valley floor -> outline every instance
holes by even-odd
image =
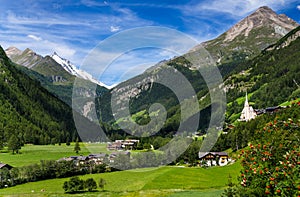
[[[231,165],[223,167],[215,167],[206,169],[200,168],[190,168],[168,167],[152,168],[126,171],[79,176],[83,179],[92,178],[96,180],[102,178],[106,180],[107,184],[104,191],[99,191],[87,193],[76,194],[75,196],[155,196],[181,196],[217,196],[221,194],[226,185],[229,173],[233,177],[237,177],[241,167],[239,163],[236,163]],[[70,178],[62,178],[23,184],[13,187],[0,190],[0,196],[72,196],[69,194],[64,194],[64,190],[62,188],[63,183]]]

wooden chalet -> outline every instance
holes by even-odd
[[[227,165],[229,157],[227,153],[225,152],[199,152],[199,159],[206,162],[211,166],[218,165],[222,166]]]

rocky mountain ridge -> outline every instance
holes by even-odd
[[[68,60],[61,57],[56,53],[54,53],[50,56],[48,55],[44,57],[36,53],[28,48],[23,51],[20,50],[15,47],[10,47],[4,51],[10,59],[16,64],[21,65],[20,69],[28,75],[37,80],[50,92],[58,96],[63,101],[71,106],[72,100],[73,86],[76,76],[78,80],[77,86],[79,86],[77,94],[84,95],[99,95],[103,93],[103,91],[107,91],[103,84],[94,79],[91,75],[79,69]],[[85,88],[85,84],[95,84],[99,87],[96,93],[91,91],[87,88]]]
[[[202,43],[203,46],[210,52],[212,56],[218,64],[234,61],[248,59],[253,57],[260,53],[264,49],[270,45],[274,44],[282,37],[295,28],[300,25],[292,19],[288,17],[284,14],[279,14],[275,13],[272,9],[266,6],[264,6],[259,8],[254,12],[248,16],[243,19],[232,27],[226,32],[221,35],[215,39]],[[197,50],[197,46],[191,50]]]

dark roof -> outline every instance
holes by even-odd
[[[106,157],[106,154],[102,153],[100,154],[91,154],[87,157],[94,158],[99,158]]]
[[[200,159],[206,156],[207,155],[212,154],[210,155],[218,156],[216,155],[221,156],[227,156],[229,155],[225,152],[199,152],[198,155]]]
[[[270,107],[266,108],[267,113],[268,112],[273,111],[275,110],[280,109],[282,108],[279,106],[273,106],[275,107]]]
[[[12,166],[8,164],[0,163],[0,169],[7,168],[9,170],[13,168]]]

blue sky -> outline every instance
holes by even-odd
[[[50,54],[55,51],[62,56],[70,60],[78,66],[80,66],[85,56],[101,41],[119,32],[132,28],[148,26],[159,26],[172,28],[185,33],[191,36],[200,42],[212,39],[227,30],[234,24],[261,6],[266,5],[270,7],[278,13],[284,13],[298,22],[300,22],[300,0],[204,0],[195,1],[191,0],[142,0],[112,1],[108,0],[104,1],[90,0],[66,0],[62,1],[54,0],[20,0],[16,1],[8,0],[2,0],[0,10],[0,44],[5,48],[11,46],[15,46],[21,49],[30,48],[42,55]],[[127,72],[134,70],[131,75],[136,75],[146,69],[151,63],[172,57],[175,54],[169,53],[155,53],[151,52],[151,55],[138,59],[139,53],[134,53],[124,58],[123,64],[126,64]],[[115,69],[115,77],[105,76],[102,78],[104,82],[110,85],[119,81],[118,77],[124,74],[124,69]],[[122,62],[122,57],[117,62]]]

